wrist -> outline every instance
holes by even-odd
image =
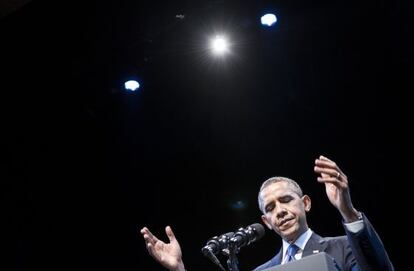
[[[180,261],[177,266],[176,268],[172,269],[169,270],[171,271],[186,271],[185,268],[183,261]]]
[[[344,221],[346,223],[356,222],[354,221],[362,220],[362,213],[358,211],[354,208],[353,207],[350,211],[344,212],[341,213]]]

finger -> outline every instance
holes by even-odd
[[[317,166],[333,168],[337,168],[337,166],[335,162],[331,161],[324,160],[320,159],[316,159],[315,161],[315,165]]]
[[[321,160],[332,162],[334,162],[325,156],[321,155],[320,155],[319,158]]]
[[[314,169],[315,172],[320,174],[324,174],[337,178],[339,178],[341,174],[337,169],[325,168],[317,166],[315,166]]]
[[[148,252],[151,256],[153,255],[152,251],[154,244],[153,245],[152,241],[147,233],[143,233],[145,232],[142,228],[141,232],[143,235],[143,239],[144,237],[146,247]]]
[[[171,243],[172,242],[176,240],[176,238],[170,226],[167,226],[165,229],[165,231]]]
[[[153,243],[154,241],[154,243],[158,241],[159,241],[157,237],[153,235],[149,229],[145,227],[141,230],[141,233],[148,236],[147,238],[151,239]]]
[[[147,246],[150,244],[153,245],[155,244],[155,241],[148,236],[148,234],[144,234],[143,237]]]
[[[335,162],[326,157],[321,155],[320,158],[315,160],[315,165],[319,166],[323,166],[328,167],[335,169],[342,175],[344,175],[344,173],[343,172]]]
[[[158,243],[162,243],[163,242],[158,239],[158,238],[151,234],[152,233],[148,231],[147,230],[143,236],[144,239],[147,245],[150,244],[155,247]]]
[[[154,257],[153,249],[154,247],[152,244],[148,243],[147,246],[147,250],[149,254],[153,257]]]
[[[141,234],[148,234],[146,233],[150,232],[148,228],[147,227],[143,227],[140,231]]]
[[[148,232],[148,229],[145,227],[143,227],[140,231],[141,234],[143,235]]]
[[[336,186],[336,187],[345,188],[346,188],[346,183],[345,183],[341,181],[336,178],[330,177],[322,178],[324,177],[318,177],[317,180],[318,182],[326,184],[332,184]]]

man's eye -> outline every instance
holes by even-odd
[[[273,210],[274,206],[267,206],[265,210],[267,212],[269,212]]]
[[[290,196],[285,196],[287,197],[283,197],[279,200],[283,203],[287,203],[290,202],[293,198]]]

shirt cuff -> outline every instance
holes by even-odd
[[[352,233],[357,233],[361,231],[364,227],[364,221],[362,220],[358,220],[353,222],[348,223],[344,223],[346,229]]]

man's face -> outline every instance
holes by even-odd
[[[262,219],[269,229],[273,229],[277,233],[284,239],[289,242],[293,242],[304,232],[308,229],[306,218],[306,211],[310,211],[310,198],[307,196],[300,197],[294,191],[289,183],[282,181],[271,184],[262,190],[260,194],[263,201],[264,211],[264,215],[262,215]]]

